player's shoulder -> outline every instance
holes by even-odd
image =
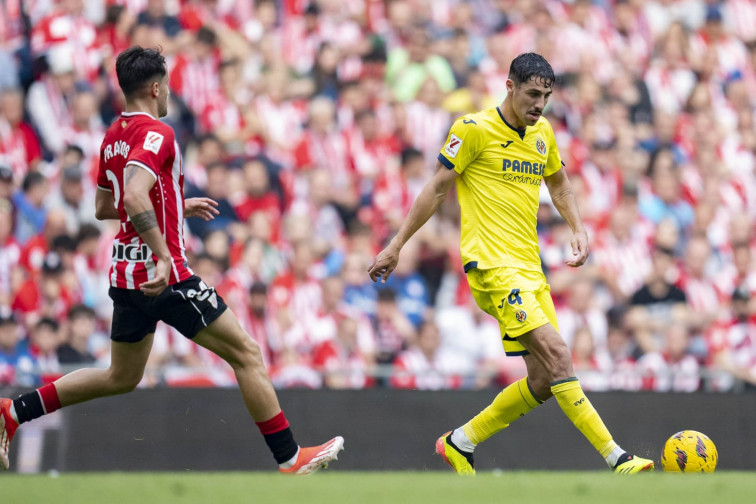
[[[496,113],[496,107],[491,109],[486,109],[473,113],[469,113],[459,117],[455,122],[455,127],[459,127],[473,129],[480,129],[485,127],[486,123],[490,122],[492,115]]]
[[[157,154],[160,150],[166,146],[172,150],[175,138],[175,134],[172,128],[168,125],[158,120],[148,116],[140,117],[135,123],[134,121],[132,134],[135,142],[142,146],[143,149]]]

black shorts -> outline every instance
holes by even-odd
[[[167,287],[159,296],[151,297],[144,294],[139,290],[110,287],[109,294],[114,303],[111,337],[113,341],[134,343],[142,340],[146,335],[154,332],[158,321],[162,321],[178,330],[181,334],[190,339],[215,320],[227,309],[227,305],[213,287],[209,287],[196,275],[186,280]]]

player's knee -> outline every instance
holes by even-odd
[[[536,399],[540,401],[545,401],[554,395],[551,390],[551,382],[548,376],[544,375],[534,375],[528,374],[528,383]]]
[[[254,340],[247,336],[239,339],[240,340],[227,360],[228,363],[234,368],[241,367],[245,368],[252,367],[263,366],[262,353],[260,347]]]
[[[123,394],[131,392],[138,386],[142,378],[142,373],[126,372],[115,372],[111,370],[110,379],[111,392],[114,394]]]
[[[574,376],[574,372],[572,362],[572,357],[569,351],[565,346],[566,351],[556,354],[551,371],[553,381],[565,379]]]

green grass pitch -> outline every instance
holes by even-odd
[[[753,503],[756,492],[756,473],[722,471],[712,474],[667,474],[659,472],[634,476],[618,476],[608,472],[537,472],[533,471],[481,472],[475,477],[460,477],[448,472],[341,472],[330,470],[308,477],[294,478],[274,473],[204,473],[76,473],[56,475],[27,475],[0,474],[0,494],[2,502],[11,504],[67,502],[79,504],[222,503],[298,503],[311,504],[328,503],[389,504],[420,503],[441,504],[528,503],[567,504],[679,503],[685,504]]]

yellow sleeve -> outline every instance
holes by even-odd
[[[547,122],[547,127],[544,133],[546,137],[547,149],[548,154],[544,176],[549,176],[557,172],[564,166],[559,151],[554,133],[550,123]]]
[[[462,116],[452,125],[445,143],[438,156],[438,160],[445,166],[461,174],[470,163],[475,160],[478,154],[480,141],[483,131],[474,118],[466,116]]]

